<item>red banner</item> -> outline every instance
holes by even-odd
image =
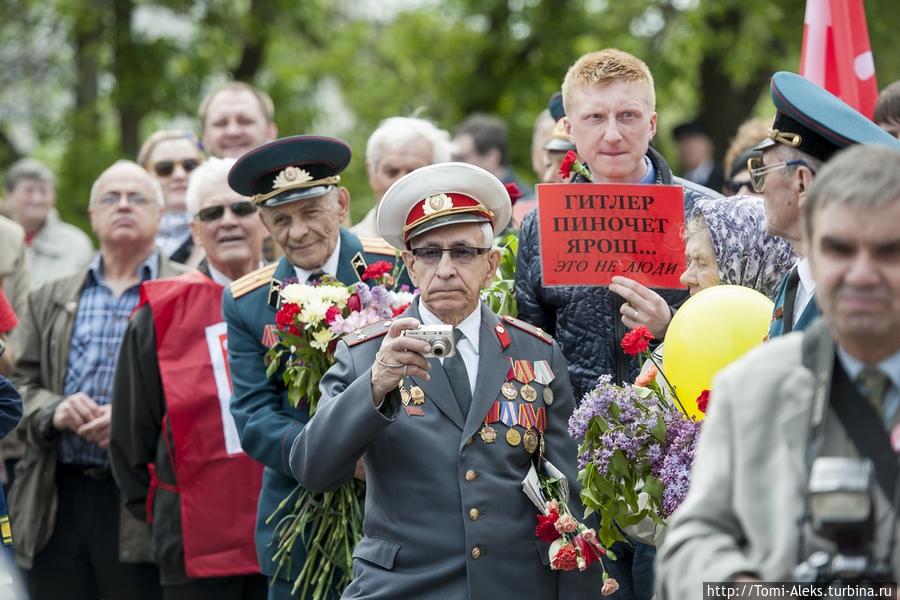
[[[614,275],[627,276],[649,287],[662,288],[683,288],[678,279],[686,267],[683,242],[681,235],[684,223],[683,192],[681,186],[596,184],[539,184],[537,188],[543,285],[548,286],[606,286]]]
[[[154,317],[158,359],[174,446],[174,469],[181,501],[182,532],[186,572],[189,577],[218,577],[259,573],[255,549],[254,534],[258,498],[261,487],[263,467],[243,453],[229,406],[231,387],[228,370],[226,328],[221,316],[222,287],[196,271],[175,278],[149,281],[142,285],[142,296],[149,304]]]

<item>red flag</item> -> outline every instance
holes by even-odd
[[[800,64],[800,74],[838,97],[857,110],[871,119],[878,94],[873,57],[866,24],[863,0],[807,0]]]

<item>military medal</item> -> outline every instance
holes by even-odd
[[[546,405],[551,405],[554,400],[554,395],[552,389],[549,387],[545,387],[543,390],[543,399]]]
[[[497,433],[495,429],[487,424],[485,424],[480,432],[480,436],[484,443],[488,444],[492,444],[496,441]]]
[[[546,409],[545,407],[541,407],[537,409],[535,417],[535,426],[538,431],[542,433],[545,431],[547,422]]]
[[[516,406],[515,402],[500,402],[500,422],[510,428],[517,424]]]
[[[508,364],[509,365],[505,379],[509,381],[515,378],[514,361],[511,357],[504,357]]]
[[[409,391],[405,387],[401,385],[400,390],[400,395],[403,405],[408,405],[411,399],[411,395]]]
[[[508,381],[502,384],[501,388],[501,392],[503,396],[509,400],[515,400],[518,394],[516,389],[514,385]]]
[[[530,361],[526,360],[515,360],[513,363],[514,378],[523,384],[527,384],[534,380],[535,374]]]
[[[506,440],[509,445],[514,447],[519,445],[521,441],[521,435],[516,429],[510,428],[507,432],[505,436]]]
[[[537,392],[534,387],[527,383],[521,386],[520,391],[522,398],[528,402],[533,403],[537,398]]]
[[[542,360],[534,362],[534,378],[535,382],[545,386],[549,385],[555,378],[555,376],[549,363],[547,360]]]
[[[410,396],[412,401],[415,405],[419,405],[424,403],[425,399],[425,395],[423,390],[418,386],[413,386],[410,390]]]
[[[261,344],[267,348],[271,348],[278,343],[277,329],[274,324],[268,324],[264,326],[261,342]]]
[[[538,448],[539,444],[539,437],[537,432],[533,429],[528,429],[525,433],[523,437],[523,447],[529,454],[533,454]]]

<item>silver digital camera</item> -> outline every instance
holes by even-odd
[[[431,347],[431,352],[423,355],[428,358],[446,358],[454,356],[455,352],[455,342],[453,332],[453,326],[449,325],[423,325],[417,328],[403,331],[404,336],[422,340],[428,343]]]

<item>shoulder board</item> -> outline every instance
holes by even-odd
[[[548,334],[539,328],[511,316],[505,315],[500,318],[509,325],[526,332],[535,337],[548,344],[553,344],[553,338]]]
[[[397,251],[383,239],[376,237],[359,237],[359,239],[365,252],[373,254],[395,257]]]
[[[273,278],[278,263],[275,262],[250,273],[231,283],[229,287],[233,298],[236,299],[258,288],[268,284]]]
[[[360,343],[386,335],[393,320],[385,320],[355,331],[344,336],[342,340],[350,347],[360,344]]]

